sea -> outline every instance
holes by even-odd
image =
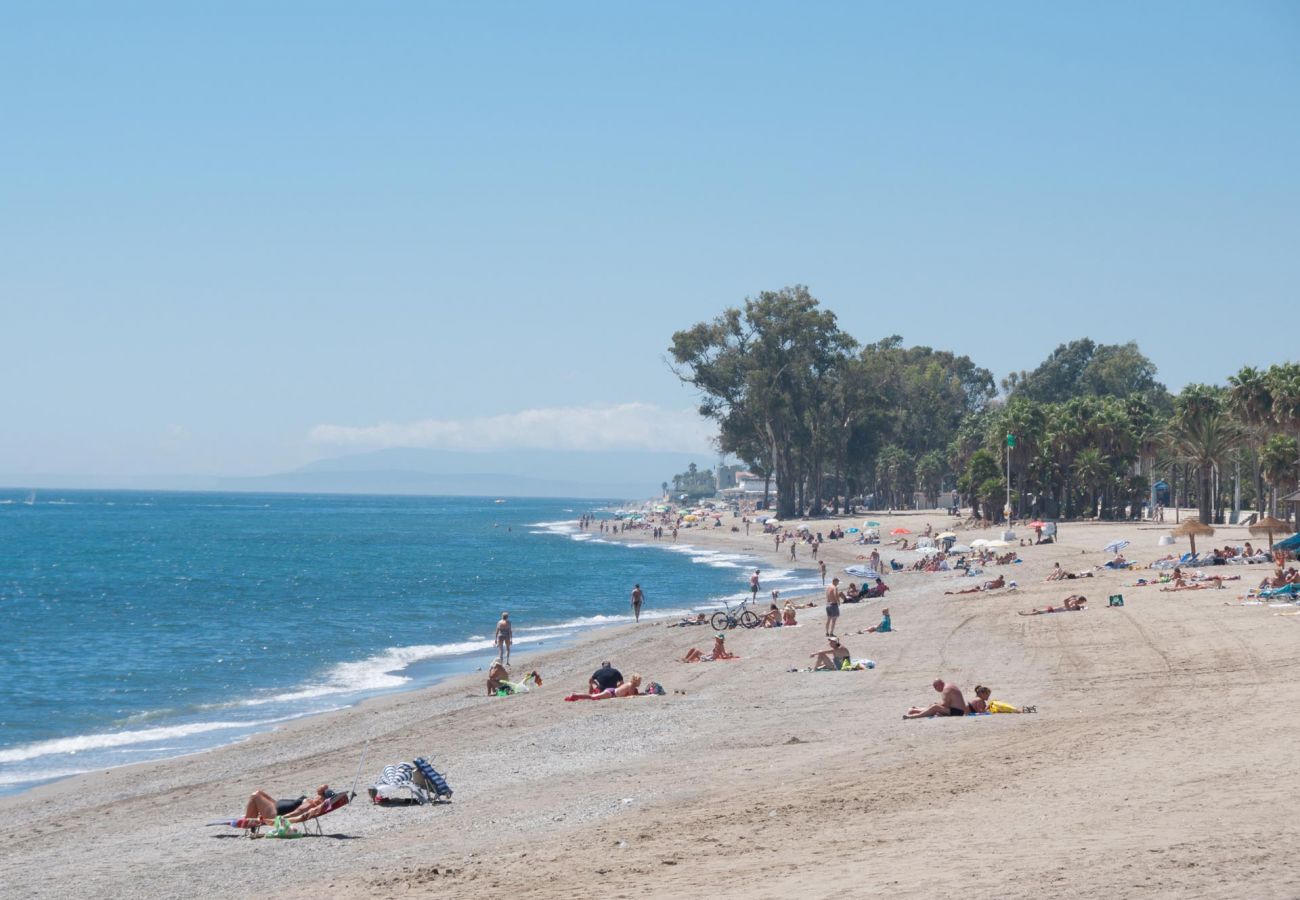
[[[583,512],[611,519],[610,504],[567,499],[0,490],[0,793],[14,793],[53,779],[132,763],[191,754],[239,741],[292,720],[349,706],[377,694],[425,687],[451,675],[483,669],[495,656],[491,635],[502,610],[512,614],[516,671],[534,649],[551,649],[587,630],[631,621],[629,594],[638,582],[647,596],[642,618],[675,618],[747,597],[748,573],[760,567],[765,587],[790,592],[815,587],[807,572],[776,569],[747,556],[691,546],[688,529],[677,541],[612,541],[576,527]]]

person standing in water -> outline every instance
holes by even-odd
[[[756,597],[760,586],[759,579],[760,571],[756,568],[750,579],[750,587],[753,601],[756,601]]]
[[[503,612],[496,627],[494,639],[498,651],[497,658],[502,660],[505,664],[509,665],[512,639],[512,629],[508,612]]]
[[[644,594],[639,584],[635,584],[631,596],[631,603],[635,621],[639,624],[639,618],[644,600]]]

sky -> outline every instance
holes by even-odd
[[[672,334],[762,291],[802,283],[863,343],[891,335],[969,355],[998,376],[1035,366],[1059,343],[1083,336],[1106,342],[1137,340],[1171,389],[1294,357],[1293,317],[1300,274],[1300,6],[1293,3],[393,3],[17,3],[0,0],[0,473],[262,475],[317,459],[388,446],[703,449],[710,432],[665,361]]]

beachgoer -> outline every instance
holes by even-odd
[[[877,598],[882,598],[889,589],[880,577],[876,577],[874,586],[873,586],[862,593],[862,597],[874,599]]]
[[[945,682],[941,679],[935,679],[932,685],[935,691],[941,694],[940,701],[927,707],[913,707],[903,715],[904,719],[910,719],[940,716],[965,716],[968,710],[968,706],[964,699],[960,690],[955,684]]]
[[[593,673],[589,681],[592,694],[607,690],[613,690],[623,683],[623,676],[617,669],[613,668],[609,661],[603,661],[600,669]]]
[[[258,789],[250,796],[245,808],[245,818],[258,818],[269,824],[278,816],[284,816],[288,822],[296,824],[312,817],[312,813],[333,796],[327,784],[322,784],[317,789],[316,795],[309,798],[304,796],[291,800],[277,800],[264,791]]]
[[[844,661],[850,659],[850,654],[847,648],[841,644],[839,640],[832,636],[827,636],[828,648],[809,654],[815,659],[814,670],[839,670],[843,665]]]
[[[488,696],[495,696],[501,687],[503,681],[508,680],[509,672],[505,665],[498,659],[493,662],[490,667],[487,674],[487,692]]]
[[[796,609],[790,600],[786,600],[782,612],[782,622],[783,626],[792,626],[797,624],[797,618]]]
[[[704,613],[700,613],[694,617],[684,617],[678,622],[674,623],[670,623],[665,627],[682,627],[702,625],[706,624],[707,620]]]
[[[887,633],[892,631],[892,625],[889,608],[882,608],[882,618],[879,624],[875,626],[871,626],[858,633]]]
[[[824,560],[819,561],[819,570],[822,584],[825,585],[826,581],[827,566]]]
[[[751,599],[756,601],[756,596],[759,589],[759,570],[756,568],[750,578]]]
[[[635,622],[639,623],[639,618],[644,600],[644,594],[639,584],[634,584],[634,588],[631,594],[631,601]]]
[[[971,701],[969,708],[971,713],[981,712],[1000,713],[1012,713],[1016,714],[1036,712],[1036,707],[1032,706],[1019,707],[991,699],[991,689],[985,686],[979,685],[974,688],[976,699]]]
[[[990,590],[999,589],[1006,586],[1005,577],[1000,574],[997,579],[984,582],[982,585],[956,591],[945,591],[945,595],[960,594],[968,594],[981,592]]]
[[[1049,606],[1040,609],[1035,608],[1028,612],[1021,611],[1017,614],[1024,616],[1030,616],[1068,611],[1082,611],[1088,599],[1082,595],[1070,595],[1063,601],[1062,605],[1057,607]]]
[[[503,612],[495,630],[494,642],[497,649],[497,658],[503,660],[508,666],[510,659],[512,636],[512,626],[509,620],[509,612]]]
[[[825,632],[828,637],[833,635],[839,615],[839,606],[842,596],[838,588],[839,578],[834,578],[831,585],[826,590],[826,621]]]
[[[764,615],[761,622],[761,627],[768,628],[781,627],[782,622],[780,609],[775,602],[772,602],[768,611]]]
[[[715,634],[714,643],[711,653],[707,656],[696,648],[689,649],[681,661],[686,663],[732,659],[736,658],[735,654],[728,652],[725,646],[725,634],[720,632]]]

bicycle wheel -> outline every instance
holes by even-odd
[[[716,631],[723,631],[727,630],[733,626],[734,622],[727,613],[719,611],[713,615],[710,621],[712,628]]]
[[[751,611],[747,610],[742,613],[740,619],[740,623],[744,628],[751,629],[757,627],[761,622],[760,616]]]

